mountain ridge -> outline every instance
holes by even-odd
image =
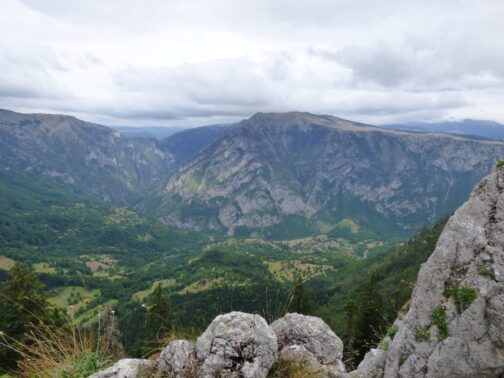
[[[259,113],[233,127],[224,137],[214,142],[211,148],[205,148],[176,170],[174,174],[147,199],[140,204],[140,209],[153,212],[161,221],[183,228],[225,230],[231,234],[244,227],[258,231],[286,221],[282,217],[301,216],[292,222],[304,223],[307,217],[313,217],[330,204],[331,197],[317,201],[317,194],[329,190],[336,190],[339,204],[332,204],[337,212],[347,215],[353,212],[366,223],[373,223],[364,213],[373,214],[374,219],[397,218],[388,223],[403,222],[402,229],[412,229],[415,225],[404,223],[404,215],[427,219],[424,215],[416,214],[419,207],[431,211],[430,221],[443,216],[456,208],[465,198],[484,172],[488,172],[496,159],[504,155],[504,143],[496,141],[475,141],[464,137],[440,134],[419,134],[393,130],[388,130],[331,117],[314,115],[309,113],[293,112],[289,113]],[[408,185],[406,180],[428,179],[431,170],[435,171],[437,181],[427,185],[417,182],[418,190],[411,184],[408,189],[400,188]],[[429,193],[438,191],[434,197],[424,196],[417,201],[406,198],[419,190]],[[447,194],[451,189],[459,192],[453,204]],[[436,207],[424,201],[441,203],[444,208],[432,214]],[[324,214],[319,220],[336,219],[330,214]],[[387,201],[399,191],[402,197],[393,201]],[[366,209],[351,209],[356,204]],[[441,184],[439,189],[432,187]]]

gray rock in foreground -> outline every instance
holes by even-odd
[[[136,378],[142,375],[143,373],[152,368],[152,364],[150,360],[136,359],[123,359],[120,360],[112,366],[104,370],[98,372],[88,377],[89,378]]]
[[[217,316],[204,333],[198,338],[196,346],[197,356],[202,363],[200,370],[201,378],[213,378],[221,374],[227,377],[265,378],[277,357],[277,340],[275,334],[261,316],[237,312],[232,312],[224,315]]]
[[[176,378],[185,378],[189,376],[195,376],[197,371],[197,365],[195,347],[192,342],[185,340],[174,340],[166,347],[162,351],[157,362],[157,369],[159,373],[168,375],[169,377]]]
[[[343,355],[343,344],[339,337],[335,334],[323,320],[319,318],[311,316],[307,316],[295,313],[290,313],[272,323],[271,327],[274,331],[278,340],[278,346],[281,358],[293,360],[302,360],[319,372],[321,377],[346,377],[347,375],[342,359]]]
[[[468,202],[456,211],[447,224],[431,257],[420,269],[410,308],[384,357],[382,353],[367,354],[364,362],[351,376],[360,377],[412,378],[421,377],[443,378],[458,377],[500,377],[504,374],[504,170],[501,168],[483,180],[474,190]],[[374,366],[379,375],[370,375],[369,366]],[[443,335],[444,325],[448,334]]]

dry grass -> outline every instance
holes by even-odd
[[[311,366],[308,364],[305,358],[293,358],[280,358],[274,366],[276,378],[320,378],[324,376],[323,372],[320,371],[317,367]]]
[[[92,330],[84,329],[68,320],[64,326],[58,327],[40,322],[36,324],[30,324],[29,330],[25,335],[26,341],[20,342],[4,334],[0,338],[1,344],[19,353],[20,358],[17,362],[20,376],[28,378],[50,378],[54,377],[77,378],[84,378],[108,365],[111,361],[110,353],[106,349],[112,336],[111,332],[107,332],[98,339]]]

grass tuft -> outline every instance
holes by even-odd
[[[457,284],[450,284],[446,289],[444,295],[448,298],[453,298],[457,311],[460,314],[469,307],[472,302],[477,298],[477,291],[472,288],[464,286],[460,286]]]
[[[437,307],[433,312],[431,316],[433,324],[436,325],[439,331],[439,340],[443,340],[447,338],[448,336],[448,328],[446,311],[441,307]]]

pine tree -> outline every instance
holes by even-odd
[[[293,291],[292,296],[291,303],[289,307],[289,311],[296,312],[302,314],[308,315],[313,313],[314,307],[312,302],[307,295],[305,291],[305,287],[304,282],[301,276],[299,276],[296,281]]]
[[[371,273],[361,288],[361,293],[360,304],[356,318],[355,343],[359,357],[362,358],[369,349],[371,345],[376,343],[379,339],[382,327],[384,323],[383,312],[383,300],[375,273]]]
[[[57,316],[50,308],[47,299],[48,297],[44,286],[38,279],[27,264],[17,263],[9,271],[10,279],[3,286],[0,292],[0,330],[9,338],[25,343],[26,339],[24,335],[32,324],[35,325],[42,323],[47,325],[53,323]],[[15,360],[19,355],[8,348],[0,346],[0,364],[2,368],[11,368],[15,366]]]
[[[155,337],[160,338],[167,334],[171,331],[172,325],[170,301],[161,284],[158,284],[152,294],[150,302],[148,304],[148,319],[147,317],[148,328],[153,332]]]

